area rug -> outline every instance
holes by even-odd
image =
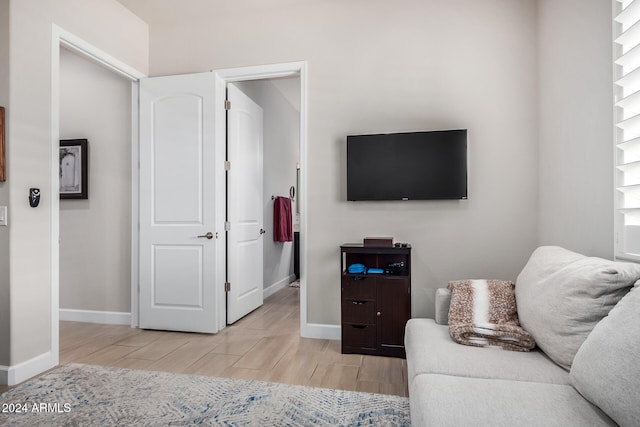
[[[264,382],[113,368],[78,364],[71,364],[57,368],[0,395],[0,426],[27,426],[50,425],[62,426],[201,425],[242,426],[410,426],[408,399],[403,397]]]

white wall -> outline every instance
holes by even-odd
[[[10,279],[10,332],[8,336],[0,331],[0,347],[9,348],[9,371],[29,365],[43,370],[57,362],[57,354],[53,354],[52,337],[56,325],[51,325],[52,289],[52,276],[57,269],[51,262],[52,238],[55,234],[57,224],[52,224],[52,209],[57,193],[51,194],[52,140],[52,114],[51,105],[53,84],[51,68],[52,58],[52,25],[56,24],[143,73],[148,72],[148,26],[115,0],[86,1],[82,0],[8,0],[10,7],[9,32],[9,76],[11,89],[9,99],[8,163],[10,170],[9,190],[10,248],[9,257]],[[30,208],[27,201],[29,187],[38,187],[43,191],[39,208]]]
[[[613,196],[613,90],[611,1],[598,0],[539,0],[538,44],[540,84],[539,125],[539,188],[540,194],[539,217],[539,244],[557,244],[588,255],[612,258],[614,253]]]
[[[10,327],[10,293],[9,248],[9,231],[7,226],[0,226],[0,365],[9,365],[10,361],[9,345],[2,345],[9,339]],[[0,1],[0,106],[8,107],[9,99],[9,1]],[[9,202],[9,182],[0,182],[0,206],[7,206]],[[9,115],[9,110],[4,112]]]
[[[263,189],[264,227],[267,232],[264,236],[264,287],[268,295],[288,284],[293,278],[293,242],[273,242],[273,196],[289,196],[289,188],[296,185],[296,166],[299,161],[300,116],[299,109],[299,77],[287,79],[293,83],[286,86],[297,89],[297,103],[294,107],[275,85],[273,80],[261,80],[237,83],[240,88],[259,105],[263,108]],[[295,204],[291,205],[295,215]]]
[[[476,277],[514,279],[537,242],[538,189],[537,174],[537,9],[535,1],[473,0],[404,0],[398,3],[381,0],[311,0],[300,3],[264,4],[252,11],[233,3],[226,4],[223,14],[201,9],[182,22],[178,10],[170,22],[150,23],[151,46],[150,61],[152,75],[176,74],[242,66],[303,60],[308,61],[308,157],[307,268],[308,322],[338,325],[340,320],[339,244],[369,236],[390,236],[413,244],[413,277],[412,310],[414,316],[432,316],[434,290],[453,279]],[[346,134],[440,129],[469,128],[469,200],[395,203],[346,203]]]
[[[89,147],[89,198],[85,200],[60,200],[60,308],[67,309],[121,312],[129,313],[131,309],[131,102],[131,83],[117,74],[62,48],[60,60],[60,139],[87,138]]]

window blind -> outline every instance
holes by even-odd
[[[613,0],[614,78],[615,82],[614,89],[615,151],[614,155],[615,167],[615,240],[616,257],[625,259],[640,260],[640,0]]]

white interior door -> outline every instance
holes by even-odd
[[[227,199],[228,219],[230,227],[227,236],[227,260],[228,264],[227,277],[230,287],[227,293],[227,323],[231,324],[263,304],[263,189],[262,184],[263,162],[263,113],[261,108],[233,84],[227,86],[227,97],[231,104],[227,116],[227,156],[231,166],[227,174]]]
[[[143,328],[213,333],[218,331],[216,290],[217,236],[221,230],[216,230],[216,167],[222,167],[224,159],[216,160],[215,113],[216,77],[214,73],[197,74],[151,78],[140,80],[140,195],[139,326]]]

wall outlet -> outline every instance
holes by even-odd
[[[7,206],[0,206],[0,226],[7,226]]]

